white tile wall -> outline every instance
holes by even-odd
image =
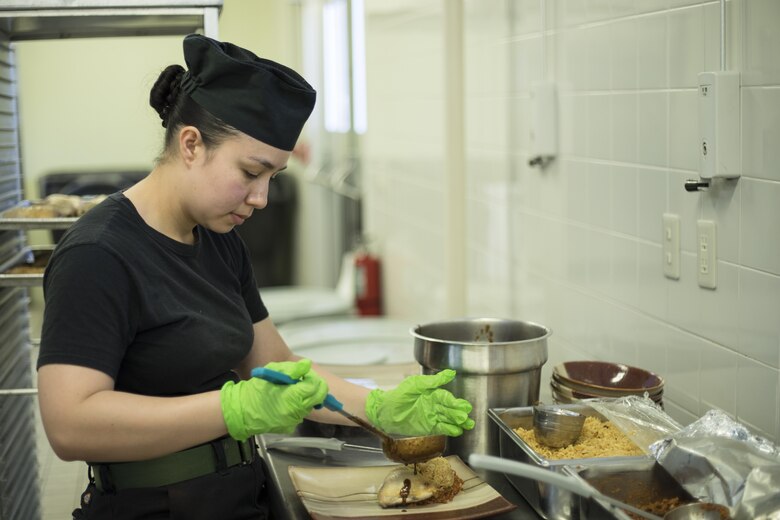
[[[545,57],[542,61],[540,2],[536,0],[464,0],[465,92],[467,178],[467,218],[468,314],[490,313],[541,322],[553,329],[546,378],[551,365],[566,359],[587,358],[628,362],[657,371],[667,379],[665,402],[668,413],[685,424],[716,406],[768,437],[780,441],[780,323],[780,154],[780,11],[776,0],[729,0],[728,7],[727,66],[741,72],[741,143],[743,176],[737,181],[715,183],[708,192],[684,192],[683,182],[698,175],[696,74],[720,67],[719,2],[705,0],[545,0]],[[446,235],[444,150],[443,69],[448,50],[443,48],[442,0],[425,0],[414,4],[410,28],[368,8],[369,75],[368,200],[365,211],[370,231],[385,240],[389,312],[419,321],[440,318],[447,292],[441,270]],[[545,171],[528,167],[529,98],[531,85],[542,77],[542,63],[559,88],[559,157]],[[696,278],[696,220],[715,220],[718,232],[718,287],[714,290],[699,288]],[[681,279],[664,278],[661,261],[661,217],[664,211],[679,215],[681,224]],[[391,77],[386,64],[409,67],[402,77]]]
[[[776,275],[780,275],[780,213],[780,183],[748,178],[744,178],[739,180],[741,185],[741,224],[740,245],[741,261],[744,266],[766,271]]]
[[[637,171],[638,185],[638,235],[640,239],[660,244],[662,224],[661,215],[667,211],[668,173],[665,169],[639,167]]]
[[[611,95],[611,119],[610,124],[612,129],[611,158],[618,162],[636,163],[638,154],[638,96],[635,91]]]
[[[667,158],[669,133],[668,116],[669,92],[656,90],[639,91],[638,128],[639,151],[638,157],[640,164],[662,167],[667,166]]]
[[[746,268],[740,268],[738,284],[741,290],[739,301],[739,324],[740,336],[737,350],[746,356],[776,369],[780,369],[780,322],[777,315],[780,308],[780,277]]]
[[[627,18],[608,25],[610,32],[609,50],[610,56],[611,88],[615,90],[635,90],[638,85],[638,75],[637,18]]]
[[[742,56],[743,62],[742,69],[745,75],[743,85],[758,85],[777,86],[780,82],[780,59],[775,51],[780,47],[780,34],[776,29],[777,22],[780,18],[780,3],[774,0],[744,0],[740,3],[743,7],[744,22],[742,35],[744,39]]]
[[[669,92],[669,167],[674,169],[687,170],[693,172],[698,170],[699,163],[698,146],[698,131],[697,92],[695,88],[687,88]]]
[[[669,88],[676,88],[695,87],[697,83],[696,71],[704,71],[705,61],[704,10],[696,6],[670,11],[668,15],[668,52]]]
[[[668,62],[667,57],[667,16],[665,12],[659,11],[638,19],[638,85],[639,89],[657,89],[667,87],[668,82],[667,77]]]
[[[780,141],[780,87],[742,87],[742,137],[743,173],[748,176],[771,180],[780,181],[780,168],[777,167],[780,162],[780,149],[777,145]]]

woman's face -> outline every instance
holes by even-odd
[[[191,218],[197,223],[215,232],[226,233],[249,218],[254,210],[264,208],[268,201],[269,183],[273,177],[286,167],[290,152],[275,148],[242,133],[228,139],[194,163],[198,179],[191,184],[192,194],[188,208]]]

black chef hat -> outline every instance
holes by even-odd
[[[230,43],[217,41],[201,35],[192,34],[185,37],[183,44],[185,61],[188,68],[182,82],[182,90],[201,106],[219,119],[254,138],[277,148],[289,151],[293,149],[304,125],[314,107],[316,92],[297,72],[285,66],[257,56],[251,52]]]

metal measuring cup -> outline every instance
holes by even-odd
[[[568,446],[576,442],[580,435],[585,421],[585,416],[577,412],[552,406],[538,404],[533,407],[533,427],[536,438],[540,443],[553,448],[560,448]]]

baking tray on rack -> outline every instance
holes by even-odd
[[[521,462],[569,476],[576,476],[579,470],[586,468],[600,467],[618,464],[643,464],[652,459],[648,456],[619,456],[595,458],[565,459],[549,459],[538,453],[514,431],[518,427],[533,429],[533,406],[512,408],[496,408],[488,409],[488,417],[499,426],[499,447],[500,457]],[[589,502],[590,510],[586,516],[579,497],[570,492],[548,484],[531,479],[507,474],[506,478],[542,518],[549,520],[577,520],[587,518],[612,519],[626,517],[615,516],[607,505],[596,502]],[[569,409],[604,420],[606,419],[594,409],[584,404],[562,404],[560,408]]]
[[[42,246],[28,246],[21,250],[8,261],[0,266],[0,286],[9,287],[14,287],[23,286],[30,287],[42,285],[44,270],[54,249],[55,245],[46,245]]]
[[[22,218],[4,217],[0,216],[0,230],[18,230],[41,229],[49,229],[62,230],[67,229],[77,221],[79,217],[63,217],[41,218]]]
[[[6,209],[0,213],[0,230],[54,229],[59,230],[67,229],[75,223],[80,217],[105,199],[107,195],[87,195],[83,196],[59,194],[49,194],[45,199],[19,201],[15,206]]]

